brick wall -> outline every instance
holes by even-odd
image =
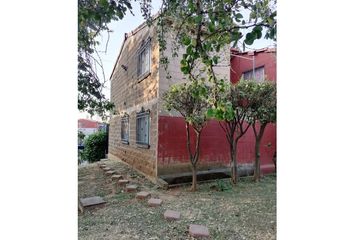
[[[116,114],[110,119],[109,150],[109,158],[119,158],[145,174],[152,177],[156,177],[157,135],[157,104],[158,74],[159,49],[157,39],[153,36],[156,36],[156,27],[139,26],[137,30],[129,34],[123,46],[115,68],[111,78],[111,99],[116,107]],[[143,108],[150,111],[149,149],[144,148],[140,145],[136,144],[136,114]],[[143,41],[151,37],[151,71],[149,75],[143,79],[139,79],[137,70],[138,62],[138,51]],[[129,144],[126,144],[121,141],[121,118],[124,114],[129,114]],[[124,70],[121,65],[127,66],[127,70]]]

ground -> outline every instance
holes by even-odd
[[[136,193],[120,192],[113,194],[111,184],[106,182],[107,178],[96,163],[87,165],[79,168],[79,197],[102,196],[107,202],[105,207],[88,211],[78,216],[79,233],[79,239],[120,239],[124,240],[137,239],[151,240],[156,239],[194,239],[188,236],[188,225],[193,223],[207,226],[210,233],[211,239],[220,239],[265,240],[276,239],[276,177],[272,176],[264,177],[259,183],[255,183],[248,179],[242,179],[237,187],[233,188],[228,180],[220,180],[198,185],[198,192],[189,192],[189,186],[185,186],[164,190],[155,185],[122,162],[107,160],[107,166],[112,168],[129,180],[139,186],[139,191],[144,190],[150,192],[153,197],[158,197],[164,201],[160,207],[153,208],[147,206],[147,200],[139,200],[135,198]],[[181,219],[173,222],[166,221],[163,217],[163,213],[168,209],[181,212]]]

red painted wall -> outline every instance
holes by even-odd
[[[158,165],[166,165],[176,163],[188,163],[189,161],[186,144],[186,135],[184,119],[181,117],[160,116],[158,126]],[[230,159],[229,147],[225,136],[217,121],[209,121],[202,133],[201,140],[200,164],[208,162],[219,162],[228,166]],[[274,170],[272,159],[276,145],[276,129],[274,124],[269,124],[266,129],[261,144],[261,164],[262,172],[265,173],[270,172]],[[255,147],[255,140],[253,134],[251,127],[239,141],[237,157],[240,164],[247,163],[253,163],[255,154],[254,145]],[[194,134],[192,134],[193,137],[192,144],[194,144]],[[268,143],[271,143],[270,147],[268,147]]]
[[[267,79],[276,81],[276,52],[272,51],[268,52],[267,51],[264,51],[260,52],[255,52],[255,68],[264,66],[265,74],[265,75]],[[236,83],[241,77],[243,73],[244,72],[249,71],[253,69],[253,63],[251,60],[247,60],[239,57],[231,56],[230,63],[231,67],[230,72],[230,78],[232,83]],[[247,54],[238,54],[241,56],[249,58],[252,58],[252,56]],[[235,51],[231,51],[234,53],[235,55]]]
[[[186,144],[186,135],[184,119],[181,117],[160,116],[158,122],[158,164],[164,166],[169,164],[182,163],[189,163],[189,161]],[[201,150],[199,162],[201,164],[211,162],[221,163],[228,166],[230,162],[230,153],[228,144],[224,133],[217,121],[209,121],[202,133],[201,140]],[[274,172],[274,165],[272,159],[276,146],[276,128],[275,124],[268,124],[261,142],[261,169],[262,173]],[[253,163],[255,158],[255,138],[252,130],[250,127],[245,135],[239,141],[237,152],[238,164]],[[274,50],[262,50],[255,53],[256,67],[264,66],[267,79],[276,81],[276,54]],[[237,57],[231,57],[231,65],[232,69],[230,75],[230,80],[234,83],[238,82],[243,72],[252,70],[253,65],[252,61],[247,60]],[[246,53],[240,55],[246,57],[253,58]],[[193,138],[192,144],[195,143]]]

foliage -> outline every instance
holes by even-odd
[[[207,99],[210,89],[202,80],[197,81],[193,81],[186,83],[171,86],[171,88],[164,94],[163,98],[165,106],[167,110],[174,110],[178,111],[191,126],[196,129],[199,130],[203,128],[206,122],[206,112],[209,106]]]
[[[105,150],[107,143],[107,133],[104,131],[99,131],[87,137],[84,142],[85,147],[82,154],[82,159],[91,162],[99,161],[101,159],[105,157]]]
[[[132,8],[129,0],[78,0],[78,93],[78,110],[86,111],[92,115],[95,114],[105,117],[106,111],[113,109],[113,104],[108,101],[102,92],[106,80],[104,74],[102,61],[96,48],[100,43],[95,39],[103,32],[110,32],[108,25],[111,21],[122,19],[127,11],[131,11]],[[97,69],[101,69],[103,76],[103,83],[98,75]]]
[[[222,82],[216,85],[217,92],[217,96],[216,101],[213,107],[208,110],[208,116],[216,119],[220,121],[219,123],[225,134],[228,142],[229,143],[231,168],[232,181],[235,185],[238,179],[237,172],[237,144],[239,140],[247,131],[251,124],[246,122],[249,110],[250,100],[252,92],[248,91],[244,87],[242,80],[240,84],[234,84]]]
[[[78,132],[78,141],[80,145],[83,141],[85,137],[85,134],[83,132],[79,131]]]
[[[222,0],[199,0],[195,1],[189,0],[184,0],[180,1],[164,1],[158,24],[162,30],[159,32],[160,46],[162,53],[166,48],[166,44],[165,37],[168,31],[172,32],[175,36],[172,49],[174,56],[178,55],[178,51],[181,47],[186,50],[181,59],[181,71],[192,79],[197,79],[201,74],[201,72],[206,72],[209,80],[215,83],[216,77],[213,67],[217,65],[220,59],[219,53],[225,46],[227,50],[232,42],[236,46],[243,36],[242,29],[247,29],[248,31],[242,43],[244,47],[247,45],[252,45],[255,40],[263,37],[276,40],[276,29],[277,25],[275,8],[276,4],[276,0],[263,0],[259,1],[249,0],[240,1]],[[205,69],[200,69],[197,62],[201,62],[205,65]],[[211,96],[215,98],[216,92]],[[168,64],[168,60],[163,62]],[[199,68],[196,72],[194,68]]]
[[[244,0],[240,1],[224,0],[199,0],[195,1],[189,0],[163,0],[158,21],[159,28],[158,35],[162,56],[159,62],[167,68],[168,60],[163,53],[166,48],[166,34],[170,31],[176,33],[175,42],[173,46],[173,54],[177,56],[177,50],[182,46],[185,50],[181,62],[181,71],[196,81],[201,74],[198,70],[196,76],[193,72],[199,60],[205,64],[205,68],[199,70],[207,72],[208,80],[214,81],[216,77],[213,68],[221,60],[214,53],[220,51],[223,47],[233,43],[235,47],[241,38],[245,37],[242,43],[244,47],[263,37],[276,40],[276,29],[277,25],[276,14],[276,0]],[[78,0],[78,7],[78,109],[93,114],[97,114],[104,117],[107,111],[113,110],[113,104],[106,100],[102,90],[106,81],[103,71],[103,83],[99,79],[97,68],[103,70],[103,64],[95,47],[100,43],[95,38],[103,32],[109,32],[108,23],[115,20],[121,20],[127,12],[132,10],[131,0]],[[145,19],[151,24],[151,0],[140,0],[141,11]],[[248,33],[243,37],[242,29],[248,29]],[[210,96],[215,98],[215,92]]]
[[[216,182],[216,186],[218,191],[230,191],[232,188],[232,186],[231,186],[229,181],[226,181],[221,179],[217,179]]]
[[[183,117],[185,121],[187,138],[187,148],[189,156],[190,161],[192,166],[192,186],[191,190],[194,191],[196,190],[197,175],[196,174],[196,166],[198,162],[199,158],[200,150],[200,139],[202,130],[205,125],[207,120],[206,116],[206,112],[209,107],[208,98],[210,91],[210,87],[207,86],[203,80],[194,80],[187,83],[180,84],[178,85],[174,85],[164,94],[163,99],[167,110],[175,110],[179,112]],[[196,136],[196,141],[194,149],[192,151],[191,143],[190,130],[190,126],[192,127]]]
[[[255,163],[254,180],[257,181],[260,179],[260,143],[262,139],[267,124],[276,121],[276,84],[270,81],[266,81],[259,83],[255,81],[245,81],[242,86],[246,89],[252,93],[250,104],[250,110],[248,114],[248,121],[251,123],[255,138]],[[256,124],[259,123],[259,126]]]
[[[249,89],[252,93],[252,98],[250,106],[251,111],[249,115],[249,121],[253,123],[257,122],[257,121],[261,124],[265,124],[277,121],[276,120],[276,85],[273,81],[266,81],[259,83],[252,81],[244,81],[245,88]]]

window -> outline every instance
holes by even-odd
[[[150,72],[150,66],[151,52],[150,47],[151,49],[151,42],[149,38],[147,41],[143,41],[142,45],[138,52],[138,77],[139,79],[143,78],[149,74]]]
[[[256,68],[255,69],[255,75],[254,79],[258,82],[260,82],[264,81],[264,66]],[[253,70],[249,70],[251,71],[244,72],[242,76],[244,78],[242,79],[248,80],[253,79]]]
[[[129,117],[128,115],[124,115],[121,119],[121,141],[124,143],[129,143]]]
[[[150,112],[148,111],[144,111],[144,109],[142,109],[142,111],[138,113],[137,112],[136,127],[136,143],[142,145],[144,145],[148,147],[149,143],[149,138]]]

